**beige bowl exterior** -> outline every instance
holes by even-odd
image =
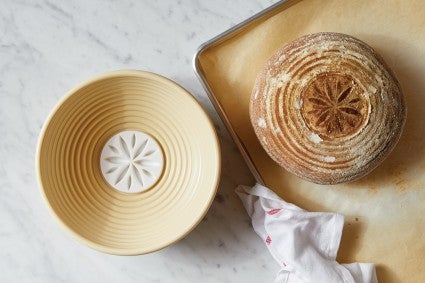
[[[191,231],[201,220],[211,205],[217,189],[220,173],[220,153],[219,144],[213,125],[204,110],[186,90],[168,79],[155,74],[143,71],[117,71],[98,76],[82,84],[70,91],[51,113],[44,125],[39,138],[36,159],[37,175],[42,194],[50,210],[66,230],[83,243],[102,252],[119,255],[135,255],[149,253],[173,244]],[[158,182],[147,191],[134,194],[126,194],[113,189],[102,176],[99,159],[103,146],[110,137],[117,133],[126,130],[133,130],[145,132],[155,138],[162,148],[165,161],[164,170]]]

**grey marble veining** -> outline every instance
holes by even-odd
[[[198,45],[273,3],[269,0],[239,1],[146,1],[124,0],[117,1],[85,0],[61,1],[2,0],[0,4],[0,135],[0,282],[271,282],[279,268],[251,227],[249,219],[233,190],[239,183],[252,184],[253,179],[236,148],[225,130],[192,70],[191,62]],[[218,194],[206,217],[193,232],[173,246],[152,254],[133,257],[122,257],[102,254],[79,243],[62,230],[46,208],[36,183],[34,164],[35,150],[39,131],[49,112],[62,96],[74,86],[96,74],[119,69],[142,69],[159,73],[176,81],[193,93],[213,118],[221,141],[223,161],[223,173]]]

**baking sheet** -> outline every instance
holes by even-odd
[[[425,0],[400,1],[394,0],[303,0],[283,2],[202,46],[195,58],[195,65],[221,116],[247,160],[254,175],[286,200],[312,211],[335,211],[345,215],[346,221],[338,257],[339,262],[351,262],[356,261],[376,263],[379,282],[389,283],[402,282],[412,283],[425,282],[425,78]],[[332,31],[350,34],[366,42],[377,50],[394,71],[402,86],[408,109],[408,117],[401,140],[388,159],[369,175],[353,183],[330,186],[323,186],[304,181],[286,172],[272,161],[260,146],[249,121],[248,105],[255,78],[266,61],[278,48],[302,35],[321,31]]]

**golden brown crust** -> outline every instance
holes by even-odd
[[[252,94],[250,108],[251,121],[258,138],[266,151],[278,164],[302,178],[321,184],[333,184],[351,181],[369,173],[388,155],[399,139],[406,117],[406,109],[400,87],[392,72],[377,53],[362,41],[347,35],[336,33],[317,33],[302,37],[283,47],[275,53],[258,76]]]

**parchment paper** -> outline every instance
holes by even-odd
[[[425,0],[400,1],[392,0],[302,0],[286,5],[249,25],[242,32],[219,44],[210,46],[200,54],[199,61],[207,81],[218,103],[243,145],[265,183],[287,201],[313,211],[335,211],[347,216],[338,258],[339,262],[376,262],[379,283],[416,283],[425,282]],[[376,49],[395,72],[402,86],[408,107],[408,118],[401,140],[388,159],[369,175],[354,183],[332,186],[322,186],[304,181],[286,172],[272,161],[263,150],[257,140],[250,123],[248,109],[249,101],[255,77],[266,61],[278,48],[302,35],[321,31],[332,31],[350,34],[364,41]]]

